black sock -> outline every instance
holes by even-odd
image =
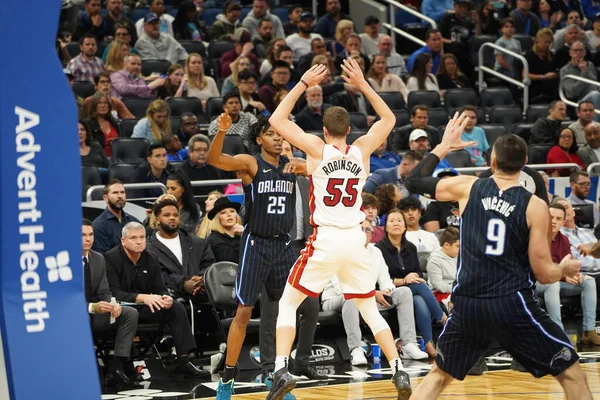
[[[131,376],[139,374],[137,369],[134,365],[132,360],[130,359],[124,363],[124,371],[126,375]]]
[[[124,371],[124,360],[127,359],[123,357],[113,356],[113,359],[110,367],[109,370],[114,371],[118,370],[123,371]]]
[[[186,355],[184,356],[178,356],[177,361],[177,366],[182,367],[186,365],[189,361],[189,357]]]
[[[231,366],[225,365],[224,373],[222,378],[223,382],[228,382],[235,377],[236,371],[236,366]]]

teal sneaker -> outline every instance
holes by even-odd
[[[232,379],[225,383],[220,378],[217,390],[216,399],[217,400],[230,400],[232,395],[234,392],[234,380]]]
[[[271,390],[273,383],[273,376],[272,374],[268,374],[270,375],[266,378],[265,379],[264,383],[267,387],[270,391]],[[296,400],[295,396],[290,392],[288,393],[286,393],[283,399],[284,400]]]

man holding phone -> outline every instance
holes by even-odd
[[[406,359],[422,360],[428,358],[428,354],[421,350],[417,344],[413,302],[411,290],[407,286],[396,287],[388,272],[388,268],[381,252],[374,244],[370,243],[373,232],[373,228],[369,222],[363,222],[362,226],[366,236],[366,241],[365,245],[372,259],[371,265],[373,278],[378,288],[375,297],[380,311],[396,308],[398,319],[400,340],[402,341],[402,356]],[[322,295],[323,311],[341,311],[343,323],[347,336],[347,342],[351,355],[351,365],[366,365],[367,361],[361,343],[361,336],[359,312],[353,300],[345,300],[336,276],[330,282],[325,288]]]

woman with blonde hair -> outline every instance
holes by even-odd
[[[220,198],[224,196],[220,191],[214,190],[216,191],[211,191],[205,201],[205,215],[196,233],[197,236],[203,239],[206,239],[210,232],[210,226],[211,220],[208,216],[208,214],[213,208],[216,201]]]
[[[130,54],[131,49],[129,44],[121,40],[115,39],[110,44],[108,50],[107,57],[105,65],[107,71],[111,73],[119,71],[123,69],[124,59],[126,55]]]
[[[269,74],[272,70],[272,66],[276,60],[276,53],[278,49],[287,44],[283,38],[278,38],[272,40],[267,49],[266,57],[261,64],[259,73],[261,78],[263,78]]]
[[[559,75],[554,65],[552,51],[554,36],[552,30],[548,28],[543,28],[537,32],[534,45],[532,49],[526,52],[525,57],[529,65],[529,72],[528,77],[531,82],[529,89],[530,102],[540,104],[545,103],[549,103],[558,97]]]
[[[142,119],[135,125],[132,138],[146,138],[150,143],[161,142],[166,135],[172,135],[170,123],[170,110],[168,104],[163,100],[155,100],[149,106],[146,113],[146,117]]]
[[[336,26],[335,37],[336,41],[329,44],[328,50],[331,54],[332,58],[335,59],[336,55],[343,52],[345,48],[344,46],[345,40],[347,36],[354,32],[354,26],[353,21],[344,19],[343,19],[338,22]]]
[[[241,218],[238,214],[241,204],[236,202],[232,202],[228,197],[222,197],[215,202],[214,207],[207,215],[212,220],[209,227],[210,233],[207,240],[212,250],[217,262],[224,261],[239,262],[240,246],[240,240],[243,229]]]
[[[380,53],[373,56],[371,65],[367,75],[370,84],[376,92],[390,91],[399,92],[403,97],[405,102],[407,101],[408,91],[402,79],[396,75],[388,73],[386,61],[386,57]]]
[[[202,56],[196,53],[190,53],[186,61],[185,68],[185,74],[187,82],[188,97],[198,97],[202,102],[203,108],[205,107],[207,99],[211,97],[220,97],[217,85],[214,79],[205,75]]]

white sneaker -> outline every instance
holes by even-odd
[[[416,343],[407,343],[402,346],[403,357],[407,359],[420,360],[429,358],[428,354],[420,349]]]
[[[353,366],[366,365],[368,364],[367,359],[366,360],[364,349],[361,347],[357,347],[352,350],[351,355],[351,363]]]

